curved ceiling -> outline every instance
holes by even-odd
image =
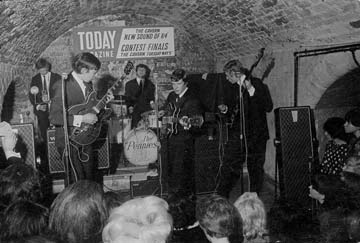
[[[195,39],[199,41],[209,48],[217,59],[227,58],[235,56],[245,56],[253,53],[272,42],[280,43],[291,42],[307,44],[318,44],[334,43],[344,41],[358,41],[360,32],[359,1],[355,0],[219,0],[122,0],[1,0],[0,5],[0,61],[15,64],[25,64],[32,63],[46,48],[55,39],[74,26],[100,16],[122,14],[130,14],[148,16],[166,21],[176,26],[181,26]]]

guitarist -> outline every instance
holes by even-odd
[[[246,161],[250,180],[250,191],[259,193],[263,184],[264,174],[263,168],[265,160],[266,145],[269,136],[266,113],[273,109],[273,103],[267,85],[260,80],[251,76],[249,71],[237,60],[231,60],[224,67],[224,72],[228,82],[224,83],[224,92],[218,107],[220,112],[229,118],[230,124],[228,128],[228,140],[225,146],[223,163],[221,167],[221,174],[218,189],[219,194],[228,198],[233,187],[239,178],[242,166]]]
[[[72,106],[84,103],[86,98],[92,91],[92,81],[101,66],[101,62],[93,54],[86,52],[80,53],[73,57],[72,62],[72,71],[64,81],[65,89],[65,109],[67,110]],[[69,174],[70,183],[83,179],[94,180],[94,172],[97,167],[93,160],[92,144],[88,145],[82,146],[71,143],[69,154],[69,171],[65,171]],[[63,154],[65,146],[63,109],[62,94],[62,82],[57,82],[58,85],[54,87],[55,89],[55,95],[52,101],[50,109],[50,122],[56,127],[55,140],[55,144],[60,154]],[[93,124],[97,122],[97,114],[89,113],[82,115],[71,115],[67,112],[66,117],[69,131],[70,133],[73,127],[80,127],[82,123],[86,123]]]
[[[167,166],[164,167],[168,169],[164,173],[165,180],[168,182],[170,192],[176,192],[181,191],[187,194],[195,193],[194,162],[194,140],[192,132],[194,130],[186,120],[186,118],[196,115],[201,115],[202,111],[200,101],[191,92],[188,88],[188,82],[185,75],[185,71],[182,69],[175,69],[171,76],[171,83],[174,90],[169,94],[165,105],[167,106],[166,115],[173,115],[175,119],[178,119],[177,132],[172,132],[168,139],[168,146],[167,150],[168,156]]]

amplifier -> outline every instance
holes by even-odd
[[[47,147],[48,153],[49,169],[50,173],[65,173],[65,168],[62,160],[62,156],[59,153],[55,145],[55,129],[48,129],[47,134],[47,140],[48,142]],[[110,165],[109,162],[109,152],[110,154],[109,146],[108,137],[105,135],[99,137],[93,144],[94,160],[98,162],[98,169],[108,169]]]

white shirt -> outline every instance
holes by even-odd
[[[50,82],[51,72],[49,72],[45,75],[41,75],[42,80],[43,90],[46,86],[46,91],[49,96],[49,90]]]
[[[188,89],[188,87],[186,87],[183,91],[183,92],[179,94],[179,98],[183,97],[186,92]]]
[[[140,86],[142,80],[143,80],[143,84],[145,81],[145,80],[138,78],[137,76],[136,79],[139,86]]]

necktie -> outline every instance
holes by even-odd
[[[89,94],[93,91],[92,82],[83,82],[85,86],[85,95],[87,98]]]
[[[141,93],[143,93],[144,87],[144,80],[140,80],[140,87]]]

